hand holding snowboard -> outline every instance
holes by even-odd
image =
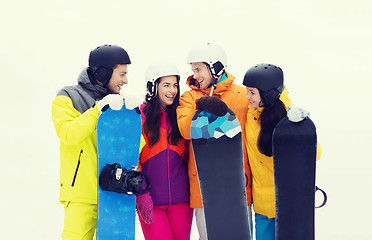
[[[109,94],[99,101],[97,103],[97,108],[102,112],[106,111],[109,108],[116,111],[120,111],[124,104],[125,102],[125,108],[129,110],[133,110],[141,105],[143,101],[139,98],[133,94],[129,93],[129,91],[124,88],[120,89],[120,94]]]
[[[201,110],[205,110],[217,116],[223,116],[227,113],[228,109],[227,105],[221,100],[217,97],[213,96],[204,96],[206,97],[201,97],[197,102],[197,108]]]
[[[109,107],[113,110],[120,111],[124,103],[123,101],[123,97],[118,94],[108,94],[108,95],[104,97],[104,98],[97,102],[97,108],[102,112],[106,111]]]

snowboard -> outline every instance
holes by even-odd
[[[106,164],[119,163],[122,168],[132,169],[132,167],[138,165],[138,161],[142,126],[140,113],[139,115],[136,110],[129,110],[124,107],[119,111],[115,111],[109,108],[99,116],[97,124],[97,153],[98,157],[97,172],[98,197],[97,216],[97,240],[135,240],[135,206],[136,196],[102,190],[98,183],[99,176]]]
[[[273,154],[274,168],[276,217],[275,222],[275,240],[313,240],[315,233],[314,229],[315,199],[315,194],[316,188],[315,183],[317,144],[317,138],[315,125],[309,117],[300,122],[290,122],[286,116],[277,125],[273,134]]]
[[[196,164],[204,210],[207,232],[208,240],[247,240],[251,239],[249,225],[245,185],[246,181],[244,169],[244,162],[242,144],[242,134],[240,124],[233,111],[229,110],[222,118],[204,110],[198,110],[194,115],[191,126],[191,138]]]

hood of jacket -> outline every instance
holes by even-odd
[[[83,87],[91,93],[93,98],[98,100],[101,99],[108,94],[109,94],[109,90],[93,82],[95,82],[95,81],[92,76],[89,76],[88,72],[88,68],[84,68],[81,72],[78,77],[78,85],[82,86]]]

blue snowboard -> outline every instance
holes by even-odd
[[[97,124],[97,143],[98,167],[97,178],[106,164],[118,163],[124,168],[128,168],[132,169],[132,166],[137,166],[138,162],[141,134],[141,116],[134,110],[129,110],[124,107],[119,111],[115,111],[109,108],[100,115]],[[135,201],[136,197],[132,195],[121,194],[114,192],[102,190],[98,185],[97,229],[97,240],[135,240]]]
[[[200,186],[205,216],[208,240],[250,240],[251,238],[249,226],[245,185],[246,181],[244,169],[244,163],[242,143],[242,136],[240,124],[234,113],[229,109],[227,113],[221,117],[216,116],[206,111],[197,111],[193,118],[191,126],[191,138]]]

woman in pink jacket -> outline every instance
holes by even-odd
[[[178,70],[173,64],[153,64],[146,71],[147,88],[146,103],[141,106],[142,121],[143,125],[142,130],[141,149],[139,161],[139,167],[149,178],[151,186],[149,192],[148,198],[151,197],[153,204],[153,218],[147,219],[141,211],[141,201],[137,201],[139,212],[141,226],[146,240],[158,239],[167,240],[183,240],[190,239],[193,212],[190,206],[190,195],[186,155],[188,153],[186,141],[182,137],[178,129],[176,114],[176,109],[178,105],[180,95],[179,82],[180,76]]]

